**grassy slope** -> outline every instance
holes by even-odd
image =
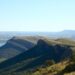
[[[64,69],[66,69],[64,68],[68,65],[65,63],[61,63],[63,62],[56,64],[55,64],[51,66],[47,66],[43,68],[40,68],[39,66],[39,70],[38,70],[32,73],[32,72],[31,71],[25,72],[26,71],[20,72],[17,73],[17,72],[14,73],[13,71],[21,66],[21,67],[23,67],[23,65],[26,63],[24,62],[23,61],[22,65],[20,64],[22,63],[18,63],[14,66],[13,64],[12,68],[9,69],[11,70],[6,71],[4,74],[1,75],[6,75],[6,72],[7,72],[8,75],[28,75],[26,74],[31,75],[31,72],[32,74],[33,75],[43,75],[43,72],[47,74],[46,75],[53,75],[53,73],[56,73],[62,71]],[[62,39],[52,40],[44,38],[45,42],[47,42],[47,43],[52,45],[53,43],[53,45],[58,44],[62,46],[65,45],[70,46],[70,47],[74,52],[75,50],[75,42],[71,40],[67,39]],[[37,58],[33,58],[32,60],[36,59]],[[29,62],[31,60],[30,58]],[[4,72],[4,71],[3,70],[3,72]],[[52,74],[51,73],[52,71]]]
[[[13,38],[8,41],[7,42],[4,46],[0,47],[0,56],[3,57],[7,58],[7,59],[15,56],[33,47],[34,45],[34,44],[28,41],[21,39],[15,38],[17,39]]]

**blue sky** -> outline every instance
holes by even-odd
[[[70,30],[75,30],[75,0],[0,0],[0,31],[49,31],[47,32],[55,31]]]

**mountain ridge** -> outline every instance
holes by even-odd
[[[0,70],[1,70],[5,71],[5,72],[10,70],[11,68],[11,70],[15,68],[15,65],[17,65],[17,67],[17,69],[14,71],[18,71],[16,72],[25,70],[29,69],[34,68],[40,65],[41,65],[48,60],[54,60],[55,62],[59,62],[66,59],[66,58],[69,59],[71,58],[71,54],[72,52],[68,47],[59,45],[50,45],[46,42],[45,41],[40,39],[37,43],[37,45],[36,45],[32,48],[29,50],[14,57],[5,61],[0,64]],[[64,52],[67,51],[68,55],[64,55]],[[21,68],[19,68],[20,66],[21,65],[21,66]],[[63,59],[62,57],[63,55]],[[22,66],[21,63],[22,64],[23,64]],[[27,61],[28,60],[30,61]],[[11,67],[12,66],[14,67]],[[0,72],[1,74],[1,71]]]
[[[13,38],[9,40],[8,40],[6,44],[4,46],[0,47],[0,56],[3,57],[3,56],[8,59],[9,58],[10,58],[19,54],[33,47],[34,45],[34,44],[26,40],[18,39]]]

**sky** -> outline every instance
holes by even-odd
[[[75,30],[75,0],[0,0],[0,31],[32,31],[36,32],[34,31],[48,32],[52,32],[66,30]]]

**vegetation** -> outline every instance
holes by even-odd
[[[0,75],[67,75],[71,74],[75,75],[75,41],[67,39],[52,39],[52,40],[45,38],[41,39],[40,39],[36,45],[30,49],[16,56],[1,63],[0,64]],[[35,40],[37,39],[32,39]],[[29,37],[28,39],[30,39]]]

